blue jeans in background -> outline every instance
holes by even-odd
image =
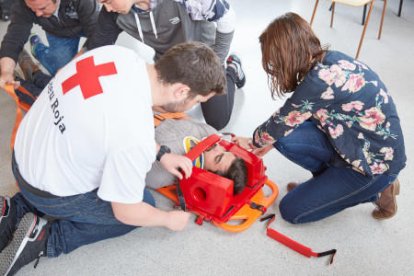
[[[375,201],[378,197],[378,193],[382,191],[396,179],[397,175],[386,175],[366,176],[356,171],[340,157],[333,147],[324,133],[315,126],[311,121],[307,121],[300,126],[287,136],[279,139],[274,145],[278,151],[291,161],[308,170],[313,174],[313,178],[301,184],[290,192],[282,199],[279,207],[282,217],[289,222],[295,224],[316,221],[325,218],[341,211],[349,207],[362,203]]]
[[[72,196],[48,198],[38,196],[22,188],[18,176],[19,173],[17,164],[13,161],[12,166],[13,172],[20,188],[21,192],[16,194],[12,199],[17,207],[17,215],[19,221],[23,217],[26,212],[32,212],[40,216],[46,216],[46,218],[53,218],[47,243],[47,257],[56,257],[62,253],[68,253],[83,245],[90,244],[98,241],[123,235],[138,227],[124,224],[117,220],[114,216],[110,202],[101,200],[97,195],[97,190],[82,194]],[[155,201],[149,190],[145,189],[143,201],[155,207]]]
[[[49,46],[44,45],[46,44],[40,43],[36,44],[33,50],[33,53],[35,57],[48,71],[53,77],[58,70],[69,62],[78,53],[79,43],[81,36],[75,37],[73,38],[59,37],[46,32],[46,36],[48,41]]]

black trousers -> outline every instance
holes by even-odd
[[[234,104],[235,86],[235,78],[227,68],[226,72],[227,88],[227,92],[225,95],[221,95],[215,96],[205,103],[201,103],[201,107],[204,118],[206,123],[218,130],[224,128],[228,123],[231,117],[232,112]]]

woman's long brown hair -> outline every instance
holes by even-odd
[[[265,30],[261,35],[259,39],[261,44],[262,56],[262,66],[268,75],[268,79],[273,99],[276,95],[280,97],[287,93],[294,91],[299,83],[305,76],[315,63],[322,60],[326,49],[322,48],[319,40],[316,36],[307,22],[297,14],[293,13],[287,13],[275,19]]]

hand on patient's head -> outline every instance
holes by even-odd
[[[192,162],[188,157],[171,153],[166,153],[168,154],[164,154],[163,158],[161,158],[160,162],[165,169],[170,173],[177,177],[180,181],[183,177],[188,178],[191,176],[193,163]]]

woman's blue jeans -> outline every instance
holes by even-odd
[[[46,32],[46,36],[48,41],[49,47],[40,42],[34,46],[33,53],[36,58],[47,70],[53,77],[58,70],[69,62],[77,54],[79,45],[80,37],[69,38],[63,37],[59,37]]]
[[[366,176],[356,171],[341,158],[330,143],[326,135],[320,130],[311,121],[307,121],[300,126],[287,136],[279,139],[274,145],[278,151],[291,161],[308,170],[314,175],[311,179],[301,184],[290,192],[282,199],[279,207],[282,217],[289,222],[295,224],[316,221],[325,218],[341,211],[349,207],[362,203],[375,201],[378,197],[378,193],[382,191],[396,179],[397,175],[386,175]]]
[[[123,224],[115,218],[112,210],[111,203],[100,199],[97,195],[97,190],[82,194],[64,197],[48,198],[38,196],[24,189],[20,185],[21,192],[16,194],[12,199],[17,207],[17,215],[19,220],[27,212],[32,212],[48,218],[53,218],[47,243],[47,257],[56,257],[62,253],[68,253],[83,245],[90,244],[98,241],[123,235],[138,227]],[[155,207],[155,202],[153,197],[149,190],[145,188],[143,201]],[[15,176],[18,169],[15,163],[12,166]],[[17,176],[18,183],[19,184],[19,180]]]

